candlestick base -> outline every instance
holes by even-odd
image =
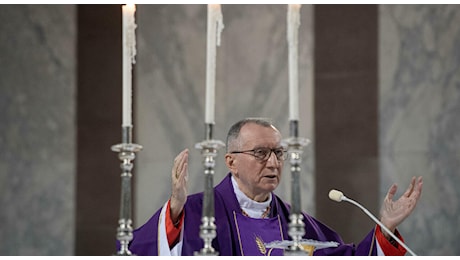
[[[292,242],[285,251],[285,255],[288,256],[303,255],[307,255],[311,252],[307,252],[307,247],[303,246],[301,243],[302,238],[305,233],[305,225],[303,221],[303,215],[301,214],[292,213],[289,217],[290,219],[288,234],[292,238]]]
[[[133,237],[133,232],[132,234],[133,229],[131,225],[132,221],[129,219],[120,219],[119,222],[119,226],[117,229],[117,239],[120,243],[120,249],[116,254],[116,255],[121,256],[129,256],[133,255],[129,248],[128,249],[129,243]]]

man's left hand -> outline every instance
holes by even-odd
[[[390,188],[384,200],[384,203],[381,210],[381,222],[390,230],[394,233],[396,227],[406,219],[411,213],[414,209],[421,195],[423,183],[422,177],[417,178],[413,176],[410,184],[408,188],[402,196],[397,200],[393,202],[393,198],[397,190],[397,185],[393,184]],[[386,237],[390,237],[386,233],[382,230]]]

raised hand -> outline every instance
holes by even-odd
[[[183,151],[176,156],[172,170],[172,192],[170,200],[170,204],[171,216],[173,223],[177,222],[185,204],[187,197],[187,192],[188,170],[188,157],[189,153],[188,149],[184,149]]]
[[[397,190],[397,185],[393,184],[390,188],[384,200],[384,203],[381,210],[381,222],[390,230],[394,232],[397,226],[405,219],[409,216],[414,209],[421,195],[423,183],[421,175],[419,178],[413,177],[409,186],[403,195],[397,200],[393,202],[393,198]],[[389,236],[385,233],[384,231],[385,236]]]

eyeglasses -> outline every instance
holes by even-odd
[[[254,156],[257,160],[264,161],[268,160],[270,157],[272,152],[274,153],[276,157],[279,161],[283,161],[287,159],[287,155],[288,155],[286,150],[282,148],[276,148],[272,149],[268,148],[255,148],[255,149],[243,151],[235,151],[231,152],[231,154],[235,154],[240,153],[248,154]]]

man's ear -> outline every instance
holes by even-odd
[[[225,156],[225,161],[226,165],[231,172],[236,173],[235,158],[232,154],[228,154],[228,152]]]

